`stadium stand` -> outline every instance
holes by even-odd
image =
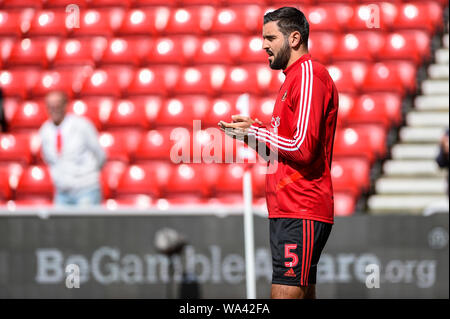
[[[170,135],[177,126],[192,131],[193,120],[201,120],[202,128],[216,127],[217,122],[240,112],[240,95],[248,92],[250,115],[270,124],[274,99],[284,75],[270,69],[261,46],[262,17],[267,10],[291,4],[303,10],[311,24],[309,47],[313,57],[326,65],[340,92],[340,105],[332,171],[335,194],[335,212],[337,216],[347,216],[367,209],[373,213],[399,210],[420,213],[430,202],[444,198],[444,176],[433,161],[437,150],[437,142],[448,122],[448,0],[413,1],[304,0],[293,3],[271,0],[179,0],[0,0],[0,85],[5,97],[4,107],[10,131],[0,135],[0,204],[49,205],[52,197],[51,180],[39,154],[36,132],[45,118],[43,97],[49,90],[64,90],[70,97],[69,111],[90,119],[100,132],[99,138],[108,155],[108,160],[101,174],[105,207],[125,205],[150,206],[165,200],[171,203],[210,203],[233,204],[242,202],[240,179],[246,166],[242,164],[194,164],[196,148],[205,150],[214,136],[202,133],[186,141],[179,141],[179,147],[187,147],[190,163],[176,165],[169,160],[175,142]],[[254,204],[264,203],[264,166],[257,162],[252,168]],[[225,150],[226,138],[221,134],[223,145],[220,156],[247,156],[239,142]],[[65,7],[74,3],[80,7],[79,27],[71,25]]]

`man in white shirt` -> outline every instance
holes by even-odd
[[[46,97],[46,102],[49,119],[42,126],[39,131],[42,144],[42,155],[50,170],[55,190],[54,205],[92,205],[101,204],[100,171],[106,159],[105,153],[99,143],[96,129],[88,120],[82,117],[66,113],[68,98],[64,92],[57,91],[49,93]]]

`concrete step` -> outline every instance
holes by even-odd
[[[423,177],[407,177],[403,178],[395,177],[380,177],[376,182],[375,187],[377,194],[419,194],[442,195],[446,193],[447,189],[447,182],[445,178],[437,177],[439,178]]]
[[[449,78],[449,64],[433,64],[428,67],[428,75],[429,75],[431,79],[444,79],[448,80]]]
[[[444,112],[440,112],[410,111],[406,116],[406,121],[407,125],[412,126],[417,126],[421,127],[425,126],[432,127],[449,127],[449,120],[448,113]]]
[[[448,112],[449,110],[450,105],[449,100],[449,96],[447,95],[422,95],[416,97],[414,103],[415,108],[418,110],[425,110],[430,111],[435,110],[440,111],[444,111]]]
[[[432,144],[397,144],[392,147],[391,153],[393,159],[404,160],[411,160],[415,159],[420,160],[434,160],[437,156],[439,152],[439,145],[434,143]]]
[[[400,129],[399,136],[401,141],[405,143],[439,143],[440,140],[445,132],[445,127],[416,127],[404,127]]]
[[[389,177],[408,177],[421,176],[436,177],[440,177],[444,178],[447,174],[445,170],[441,169],[435,161],[436,160],[387,160],[383,165],[383,170],[384,176]]]
[[[442,64],[448,64],[449,62],[449,49],[447,48],[441,48],[435,51],[435,59],[437,63]]]
[[[433,205],[448,203],[448,196],[446,195],[373,195],[368,200],[368,209],[370,213],[375,214],[392,213],[417,214],[422,215],[427,208]]]
[[[444,94],[448,95],[449,93],[449,81],[447,80],[431,80],[429,79],[422,82],[422,92],[426,95],[444,95]]]

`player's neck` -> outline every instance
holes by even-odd
[[[285,70],[291,65],[294,63],[300,58],[304,55],[309,53],[307,49],[304,49],[302,48],[296,51],[292,51],[291,56],[289,60],[285,69],[283,70]]]

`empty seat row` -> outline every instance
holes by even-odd
[[[251,64],[241,66],[209,65],[183,68],[176,65],[157,66],[146,68],[132,68],[125,66],[106,67],[94,70],[88,67],[79,67],[55,71],[44,71],[33,69],[4,70],[0,72],[0,85],[6,97],[37,98],[44,96],[50,90],[63,90],[71,97],[108,96],[118,98],[123,97],[145,95],[155,95],[169,97],[198,94],[214,97],[223,94],[241,94],[246,93],[264,96],[275,94],[284,80],[284,74],[270,69],[266,64]],[[326,66],[340,93],[356,94],[376,92],[394,92],[402,95],[408,92],[414,92],[416,87],[416,75],[417,69],[413,63],[401,60],[381,63],[347,62],[341,62]]]
[[[235,33],[260,34],[262,27],[264,13],[279,6],[249,5],[238,5],[226,7],[215,7],[208,3],[203,5],[174,8],[167,6],[162,6],[124,10],[116,7],[112,8],[84,9],[75,13],[65,9],[27,10],[26,14],[21,10],[4,9],[0,11],[0,28],[2,35],[12,35],[43,36],[56,35],[93,36],[130,35],[143,34],[148,35],[171,34],[193,34],[198,35],[216,33]],[[443,9],[438,1],[423,1],[419,2],[404,3],[354,4],[331,3],[318,5],[310,5],[299,3],[292,3],[304,12],[310,23],[311,31],[321,31],[366,30],[372,28],[379,28],[383,30],[398,29],[414,29],[419,28],[431,33],[442,26],[442,15]]]
[[[43,39],[29,38],[18,40],[7,38],[0,40],[1,55],[0,66],[11,68],[29,66],[37,66],[47,68],[51,68],[67,66],[101,66],[118,64],[136,66],[167,64],[191,65],[208,64],[230,64],[266,63],[268,56],[262,48],[262,36],[241,36],[236,34],[211,37],[179,36],[155,38],[139,37],[111,38],[97,37],[82,39],[67,39],[49,38]],[[413,62],[417,65],[430,59],[430,38],[425,32],[418,30],[408,30],[394,33],[384,33],[377,31],[367,31],[337,35],[321,32],[313,33],[309,40],[309,47],[313,57],[323,63],[346,61],[362,61],[366,62],[390,60],[405,60]]]

